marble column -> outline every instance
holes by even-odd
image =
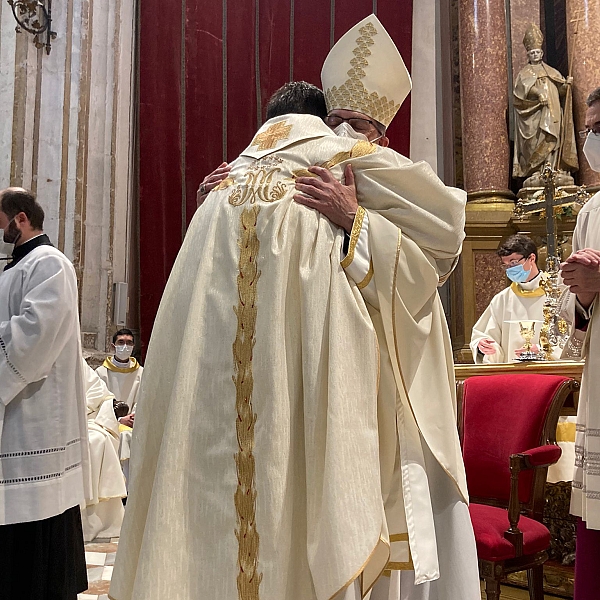
[[[577,131],[585,129],[586,98],[590,92],[600,86],[600,64],[597,59],[598,51],[600,44],[600,0],[567,0],[566,4],[569,62],[574,80],[573,91],[573,100],[575,127]],[[577,136],[578,149],[580,168],[578,178],[578,183],[590,186],[600,186],[600,174],[591,170],[582,152],[583,141]]]
[[[504,0],[459,0],[460,67],[464,166],[466,188],[471,202],[484,203],[508,203],[515,197],[509,189],[510,152],[507,127],[508,89],[506,22]]]

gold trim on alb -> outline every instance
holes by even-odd
[[[257,284],[260,274],[257,267],[257,260],[260,244],[256,232],[257,218],[261,208],[257,206],[251,206],[242,211],[240,218],[240,235],[238,243],[240,248],[239,269],[237,280],[239,302],[233,309],[237,317],[237,327],[236,338],[233,345],[234,369],[235,373],[233,379],[236,390],[236,430],[239,449],[235,456],[238,483],[234,498],[237,515],[237,527],[235,534],[238,541],[238,560],[239,570],[237,582],[239,600],[259,600],[259,588],[263,575],[258,571],[259,537],[256,525],[256,501],[254,445],[254,429],[257,417],[253,410],[252,402],[253,384],[252,357],[255,338],[257,311]]]

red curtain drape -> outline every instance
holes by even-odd
[[[225,160],[233,160],[245,148],[263,119],[265,104],[271,94],[284,83],[291,80],[304,80],[319,86],[321,66],[332,44],[356,22],[375,12],[393,38],[409,68],[411,63],[412,33],[412,0],[219,0],[211,2],[204,0],[144,0],[140,5],[139,88],[140,92],[139,137],[140,306],[142,345],[146,347],[161,296],[188,224],[195,210],[196,191],[204,176]],[[409,148],[410,102],[406,101],[388,131],[392,147],[407,156]]]

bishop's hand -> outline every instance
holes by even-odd
[[[227,162],[223,162],[220,166],[204,178],[197,193],[197,207],[200,207],[210,192],[222,182],[229,174],[231,168]]]
[[[344,170],[345,185],[336,180],[329,170],[315,166],[307,169],[317,177],[297,177],[296,182],[296,188],[300,193],[294,194],[294,200],[300,204],[315,209],[336,225],[341,226],[347,233],[351,232],[358,205],[354,176],[352,167],[349,163]]]

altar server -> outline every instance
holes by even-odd
[[[0,190],[0,227],[5,243],[13,244],[12,259],[0,275],[0,593],[3,597],[24,600],[74,600],[87,586],[84,546],[79,505],[90,497],[89,453],[78,312],[77,280],[73,266],[67,258],[53,246],[43,231],[44,212],[31,193],[21,188]]]

